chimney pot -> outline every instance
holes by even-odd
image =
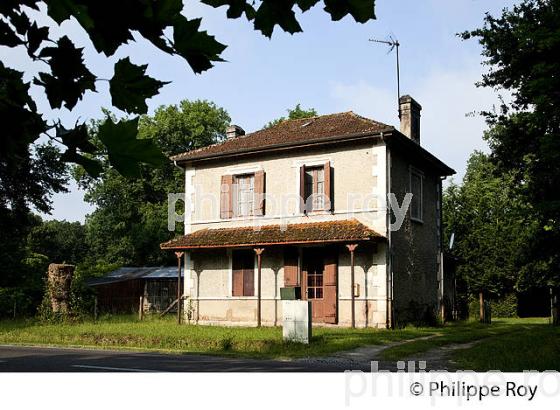
[[[232,124],[226,128],[226,135],[227,139],[237,138],[237,137],[245,135],[245,132],[240,126]]]
[[[400,124],[400,132],[420,145],[420,113],[422,108],[420,104],[408,95],[404,96],[400,97],[399,102]]]

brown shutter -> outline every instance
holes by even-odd
[[[235,250],[232,254],[232,296],[243,296],[243,266],[242,259],[238,256],[240,256]]]
[[[254,266],[248,267],[248,266],[244,268],[243,273],[243,295],[246,296],[254,296]]]
[[[329,211],[333,210],[331,195],[333,191],[332,188],[331,174],[331,170],[330,161],[327,161],[324,166],[324,185],[325,193],[324,191],[325,197],[325,210]]]
[[[284,287],[293,287],[298,285],[298,249],[289,247],[284,250]]]
[[[265,192],[265,175],[264,171],[260,170],[255,173],[254,178],[254,193],[255,197],[254,206],[254,216],[263,216],[265,213],[265,200],[264,196]]]
[[[329,249],[326,254],[324,268],[324,289],[323,312],[326,323],[337,323],[337,255],[337,251],[334,249]]]
[[[225,219],[231,219],[233,216],[233,175],[224,175],[221,177],[220,196],[220,218]]]
[[[300,212],[303,213],[305,209],[305,199],[306,201],[305,194],[305,165],[300,166]]]
[[[251,250],[238,250],[232,252],[232,296],[254,296],[254,252]]]

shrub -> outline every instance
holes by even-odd
[[[491,309],[491,313],[492,317],[511,318],[518,317],[517,310],[517,295],[514,293],[510,293],[499,299],[494,299],[490,300]],[[471,297],[469,304],[469,316],[478,320],[479,316],[479,302],[478,298]]]

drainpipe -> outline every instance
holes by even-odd
[[[386,142],[386,199],[387,203],[386,218],[387,249],[386,264],[387,262],[386,287],[386,328],[394,328],[393,294],[393,254],[391,232],[390,228],[391,222],[391,214],[390,203],[388,200],[388,196],[392,189],[391,184],[391,155]],[[386,141],[382,133],[381,137]]]

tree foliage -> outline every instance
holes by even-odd
[[[62,263],[77,264],[83,261],[88,252],[88,248],[85,235],[85,227],[79,222],[72,222],[53,220],[48,221],[44,221],[31,229],[27,239],[27,247],[35,254],[43,255],[51,263]]]
[[[159,250],[159,244],[173,237],[176,233],[167,231],[167,193],[182,193],[184,189],[184,176],[182,171],[171,163],[157,168],[143,166],[139,167],[140,177],[133,180],[128,179],[114,170],[105,162],[103,171],[100,178],[93,178],[78,167],[74,173],[79,184],[86,189],[85,200],[95,205],[97,209],[86,219],[86,239],[89,249],[86,263],[91,265],[100,262],[107,264],[117,264],[137,266],[148,265],[162,265],[174,263],[174,255]],[[149,138],[167,155],[186,151],[220,141],[224,137],[226,128],[230,121],[226,111],[207,101],[192,101],[184,100],[179,105],[163,106],[158,108],[153,116],[144,116],[139,119],[138,133],[141,140]],[[92,127],[92,134],[98,133],[97,124]]]
[[[560,3],[556,0],[525,0],[511,9],[505,9],[499,17],[486,15],[483,27],[462,34],[463,39],[476,38],[480,42],[489,71],[482,79],[479,85],[509,92],[512,96],[511,101],[503,103],[498,112],[485,112],[491,130],[485,136],[492,150],[492,158],[500,172],[514,172],[518,183],[526,187],[527,200],[533,204],[532,210],[539,222],[533,237],[521,247],[527,264],[523,272],[525,285],[560,285],[560,189],[560,169],[557,165],[560,161],[560,78],[560,14]]]
[[[450,240],[451,233],[455,236],[453,254],[462,259],[458,269],[459,280],[465,282],[469,295],[477,295],[479,291],[483,291],[491,296],[499,298],[519,288],[519,273],[524,263],[520,250],[532,235],[535,228],[535,221],[532,217],[532,208],[526,201],[522,186],[518,185],[513,172],[500,174],[488,156],[480,152],[474,152],[469,159],[467,170],[461,185],[451,183],[444,192],[443,209],[446,242]]]
[[[299,103],[292,109],[287,109],[288,117],[280,117],[269,122],[265,126],[265,128],[269,128],[278,124],[284,121],[289,120],[297,119],[308,118],[314,117],[318,115],[317,111],[313,108],[305,109],[301,108],[301,106]]]
[[[213,67],[214,63],[223,61],[221,54],[227,47],[201,28],[201,19],[189,19],[182,14],[183,0],[123,0],[110,2],[105,0],[4,0],[0,6],[0,46],[24,48],[32,61],[42,61],[47,69],[38,73],[32,83],[43,88],[51,107],[73,109],[86,93],[97,91],[96,82],[100,80],[84,62],[82,49],[77,47],[69,36],[52,37],[48,27],[41,26],[30,18],[29,9],[44,12],[59,25],[72,17],[85,30],[97,52],[109,58],[123,45],[135,39],[134,32],[166,54],[183,58],[195,73],[201,73]],[[66,147],[62,160],[79,164],[95,176],[101,168],[90,157],[92,145],[88,139],[82,137],[83,125],[77,123],[74,130],[65,130],[59,122],[48,123],[42,117],[29,97],[16,99],[0,94],[1,119],[14,124],[5,141],[5,145],[17,145],[18,140],[36,141],[43,133]],[[317,4],[318,0],[273,1],[208,0],[203,2],[213,7],[227,6],[227,18],[236,19],[244,15],[263,36],[271,37],[276,26],[289,33],[302,31],[294,10],[296,6],[304,13]],[[112,105],[129,114],[145,114],[147,110],[146,100],[157,94],[165,82],[152,78],[146,74],[147,65],[136,65],[127,57],[115,62],[113,77],[109,80]],[[148,140],[138,142],[130,129],[138,125],[133,117],[119,126],[127,131],[120,142],[114,139],[111,126],[99,128],[97,136],[108,153],[110,165],[125,176],[137,176],[137,164],[144,163],[162,165],[166,158],[154,155],[155,144]],[[334,21],[350,15],[358,22],[364,23],[374,18],[374,0],[324,0],[324,9]],[[0,80],[5,87],[25,92],[29,85],[23,82],[21,73],[6,70],[2,64],[0,68]],[[8,104],[26,119],[26,126],[20,127],[15,118],[9,116]],[[131,151],[135,152],[133,156],[126,155]]]

